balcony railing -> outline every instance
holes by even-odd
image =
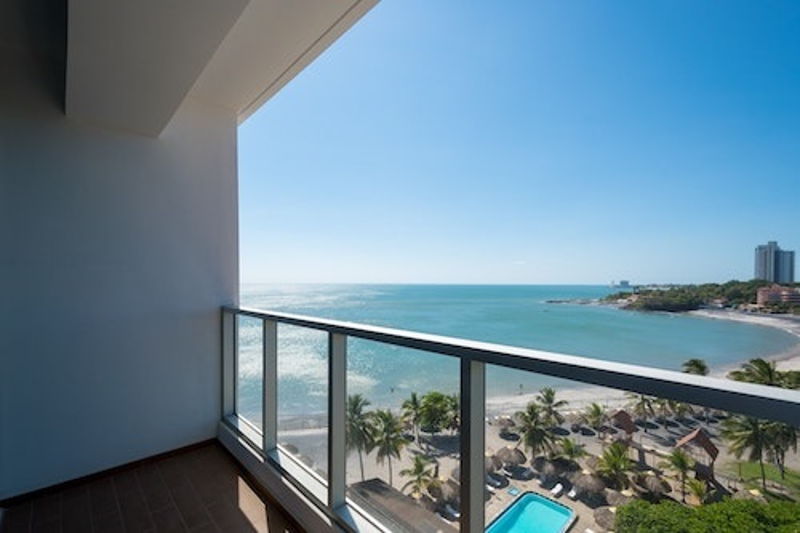
[[[382,528],[378,522],[369,520],[369,510],[359,509],[346,495],[346,470],[347,452],[345,438],[347,391],[347,341],[350,337],[457,358],[460,366],[460,531],[474,533],[485,531],[484,505],[485,490],[484,471],[486,384],[486,365],[496,365],[584,383],[617,389],[800,426],[800,392],[655,368],[382,327],[245,308],[225,308],[222,313],[223,332],[223,421],[235,427],[275,466],[286,475],[330,517],[348,529]],[[278,323],[316,330],[327,334],[328,362],[328,468],[325,478],[298,463],[278,445]],[[237,414],[237,326],[239,317],[249,317],[261,322],[263,389],[261,429],[242,421]]]

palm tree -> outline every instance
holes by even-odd
[[[601,429],[608,420],[608,416],[604,407],[597,403],[593,403],[586,407],[580,418],[581,421],[599,433],[601,433]]]
[[[440,392],[432,391],[423,396],[420,403],[421,413],[421,417],[420,422],[424,429],[435,435],[449,424],[448,416],[450,411],[450,401],[446,395]]]
[[[422,495],[424,491],[437,482],[432,466],[432,460],[422,455],[415,455],[411,468],[404,469],[400,471],[400,476],[412,478],[401,488],[404,490],[411,486],[413,495],[417,497]]]
[[[402,406],[401,406],[405,417],[412,423],[416,441],[418,446],[421,446],[419,432],[419,428],[422,418],[422,407],[420,399],[416,392],[412,392],[410,397],[403,402]]]
[[[746,363],[742,364],[741,369],[732,371],[728,374],[729,378],[740,381],[772,386],[782,386],[784,381],[782,373],[777,370],[775,361],[767,361],[761,358],[755,358]]]
[[[348,395],[347,404],[346,441],[348,451],[356,450],[358,454],[362,480],[363,482],[365,478],[364,471],[363,452],[371,450],[373,442],[373,430],[371,413],[365,412],[365,408],[371,404],[360,394]]]
[[[559,441],[560,448],[557,452],[557,455],[573,463],[577,463],[578,459],[582,458],[588,455],[583,445],[579,444],[574,439],[568,438],[564,438]]]
[[[674,449],[660,465],[663,468],[668,468],[678,472],[681,485],[682,502],[685,502],[686,477],[688,472],[694,467],[694,460],[683,450],[679,448]]]
[[[611,480],[614,485],[619,488],[623,488],[628,485],[628,473],[633,470],[634,463],[628,456],[628,451],[627,446],[620,442],[615,442],[605,449],[598,460],[596,469],[598,473]]]
[[[521,438],[517,443],[517,448],[521,442],[530,451],[532,458],[544,452],[548,454],[553,452],[557,438],[549,430],[549,426],[546,421],[541,406],[534,402],[530,402],[524,411],[516,412],[516,416],[518,423],[518,428]]]
[[[766,478],[764,464],[764,456],[771,446],[767,423],[763,421],[752,417],[732,416],[724,421],[724,426],[722,432],[723,437],[727,440],[730,451],[739,459],[746,453],[749,461],[758,461],[762,480],[762,487],[766,492]]]
[[[632,400],[631,409],[635,415],[644,421],[644,430],[646,434],[648,431],[648,420],[655,416],[654,403],[654,398],[641,394],[627,394],[628,398]]]
[[[699,504],[703,504],[704,503],[708,493],[708,487],[706,482],[702,480],[693,478],[687,481],[687,485],[690,493],[696,498]]]
[[[682,365],[683,372],[696,375],[700,375],[705,376],[709,374],[709,368],[707,364],[704,360],[696,358],[692,358],[685,361]]]
[[[767,449],[768,456],[773,460],[780,470],[782,480],[785,480],[785,460],[786,452],[790,450],[797,452],[797,447],[798,435],[797,428],[788,424],[777,422],[769,422],[766,426],[766,431],[768,435],[768,439],[769,445]]]
[[[389,410],[383,410],[379,409],[374,412],[372,417],[374,430],[373,437],[373,446],[376,451],[376,461],[381,465],[388,459],[389,483],[391,486],[393,482],[392,471],[392,458],[400,459],[402,450],[408,442],[403,435],[402,419],[396,416]]]
[[[556,400],[556,391],[550,387],[546,387],[541,389],[536,398],[542,409],[542,415],[544,419],[549,426],[557,426],[563,423],[564,417],[558,410],[569,403],[565,400]]]
[[[447,396],[446,395],[447,414],[445,418],[446,420],[445,427],[456,433],[460,427],[460,397],[456,394],[452,394]]]

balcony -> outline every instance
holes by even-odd
[[[222,312],[223,342],[223,414],[218,438],[254,476],[270,486],[285,482],[312,511],[347,531],[482,531],[503,520],[503,511],[528,492],[563,514],[563,526],[578,531],[611,529],[616,507],[638,497],[684,499],[685,487],[666,465],[671,449],[687,449],[692,463],[691,476],[702,480],[707,491],[721,496],[758,497],[729,473],[723,472],[713,448],[723,449],[720,458],[731,456],[720,433],[725,419],[735,414],[800,426],[800,392],[633,365],[346,322],[244,308],[225,307]],[[399,431],[404,442],[391,470],[389,453],[383,458],[348,442],[349,386],[359,389],[349,373],[348,354],[368,351],[370,342],[390,346],[400,358],[442,357],[458,381],[456,422],[437,436],[404,420]],[[556,378],[558,400],[569,400],[583,412],[604,401],[605,418],[595,423],[564,408],[565,419],[546,427],[548,444],[527,458],[531,443],[516,444],[526,431],[487,406],[487,377],[501,367]],[[319,412],[285,417],[279,361],[300,329],[313,341],[304,343],[303,349],[323,353],[327,383]],[[591,455],[601,456],[610,448],[621,450],[631,466],[625,485],[611,486],[608,478],[591,469]],[[434,482],[419,490],[412,482],[413,456],[426,457]],[[551,452],[567,439],[589,454],[571,465],[565,457]],[[575,386],[590,386],[597,399],[575,397]],[[366,452],[368,476],[360,477],[359,451]],[[686,412],[670,411],[670,406],[685,406]],[[400,415],[398,406],[380,406]],[[606,487],[592,488],[603,481]],[[316,440],[302,436],[316,434]]]

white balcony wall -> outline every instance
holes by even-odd
[[[17,29],[0,37],[0,330],[0,500],[216,436],[221,394],[219,305],[236,303],[238,287],[236,144],[237,118],[233,112],[187,100],[158,139],[67,120],[63,111],[63,18],[37,32],[25,20],[5,21]]]

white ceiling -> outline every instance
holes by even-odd
[[[102,0],[69,0],[66,105],[67,115],[77,119],[154,136],[160,134],[187,95],[206,103],[231,109],[242,121],[274,94],[373,6],[378,0],[140,0],[133,2]]]

